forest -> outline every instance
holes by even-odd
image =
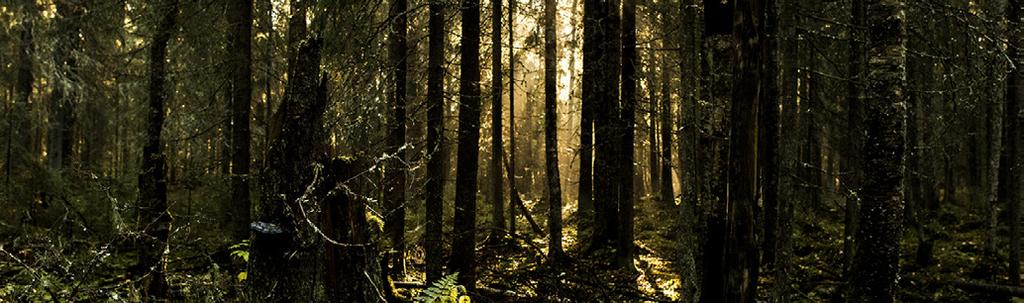
[[[0,0],[0,302],[732,302],[1024,302],[1021,274],[1021,201],[1024,197],[1024,59],[1024,0]]]

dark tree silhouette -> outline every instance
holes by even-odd
[[[425,241],[427,282],[432,282],[441,278],[444,254],[442,246],[443,198],[444,189],[445,161],[443,126],[444,100],[444,94],[445,28],[444,6],[440,0],[432,0],[429,4],[429,39],[428,62],[427,107],[427,130],[426,147],[428,155],[427,176],[425,187],[426,230]]]

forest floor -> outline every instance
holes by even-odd
[[[514,245],[493,245],[482,239],[478,252],[480,286],[515,292],[515,298],[481,298],[478,302],[558,299],[569,302],[613,301],[642,302],[670,302],[694,297],[695,277],[685,277],[683,242],[677,237],[681,232],[677,207],[663,206],[649,199],[641,199],[637,205],[635,273],[614,270],[612,253],[607,251],[584,254],[578,240],[574,207],[566,207],[565,243],[568,259],[553,263],[546,259],[547,244],[544,237],[531,231],[525,219],[519,218],[520,233]],[[75,211],[97,206],[118,208],[127,204],[95,194],[74,197],[49,208],[50,219],[28,224],[15,232],[6,227],[0,240],[0,302],[92,301],[137,302],[139,297],[129,273],[135,263],[130,231],[124,231],[117,226],[89,226]],[[901,260],[900,299],[905,302],[962,302],[1004,300],[996,297],[984,297],[950,286],[949,281],[985,281],[997,284],[1007,284],[990,274],[1006,272],[1005,261],[1006,251],[997,251],[994,257],[985,253],[987,223],[985,209],[972,202],[946,203],[933,220],[928,233],[916,225],[907,223]],[[217,219],[199,214],[219,213],[201,200],[220,198],[215,196],[192,195],[180,190],[172,209],[176,221],[168,249],[168,279],[178,296],[188,302],[213,302],[236,301],[244,283],[238,268],[244,268],[240,257],[226,254],[224,248],[229,245],[216,230]],[[840,291],[843,287],[842,210],[839,197],[828,197],[819,207],[809,207],[797,213],[794,223],[793,267],[790,291],[795,302],[829,302],[841,299]],[[422,252],[419,245],[412,245],[409,253],[407,281],[423,281]],[[921,243],[928,237],[933,240],[932,261],[921,265],[918,254]],[[543,202],[526,201],[527,206],[538,221],[546,208]],[[774,278],[765,273],[760,280],[762,297],[767,297]],[[419,290],[399,289],[401,297],[410,298]],[[422,231],[414,226],[409,235],[416,240]],[[1006,230],[998,229],[999,239],[1005,239]],[[959,197],[958,201],[970,201],[969,197]],[[123,219],[105,218],[112,223]]]

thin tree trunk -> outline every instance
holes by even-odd
[[[475,289],[476,275],[475,261],[476,205],[479,144],[480,104],[480,69],[479,65],[480,23],[480,7],[479,0],[463,0],[461,7],[462,20],[460,48],[461,55],[459,96],[458,145],[455,207],[454,214],[454,227],[451,259],[448,270],[459,273],[459,283],[471,290]]]
[[[860,217],[861,226],[857,231],[856,252],[852,274],[852,289],[849,302],[891,302],[895,300],[896,285],[899,268],[900,237],[902,230],[903,186],[906,144],[906,111],[904,97],[906,84],[905,13],[903,0],[870,0],[865,3],[868,17],[867,21],[869,37],[868,52],[867,97],[865,105],[866,118],[865,165],[865,179]]]
[[[660,165],[660,186],[657,187],[660,192],[660,198],[665,205],[674,206],[674,190],[672,174],[672,134],[674,127],[672,118],[671,95],[669,90],[670,82],[669,64],[664,64],[662,74],[660,114],[660,142],[661,146]],[[652,113],[652,121],[656,120]],[[656,124],[652,122],[652,125]]]
[[[851,32],[850,51],[850,58],[848,68],[849,82],[847,86],[847,123],[845,143],[846,154],[842,155],[846,177],[844,181],[847,190],[843,241],[844,271],[848,273],[852,268],[855,252],[854,240],[856,235],[858,211],[863,173],[863,166],[862,155],[864,151],[863,139],[864,101],[864,94],[866,75],[864,68],[866,64],[866,54],[867,32],[859,28],[866,25],[866,12],[864,3],[860,1],[855,1],[852,7],[853,15],[852,22],[858,29]],[[855,278],[850,277],[847,273],[847,278]]]
[[[515,236],[517,227],[516,216],[516,206],[511,204],[515,199],[519,199],[517,187],[516,168],[516,144],[515,89],[516,83],[515,72],[516,62],[514,36],[515,31],[514,26],[516,4],[518,0],[509,0],[509,21],[508,23],[509,49],[509,130],[510,143],[509,150],[509,163],[508,163],[510,195],[509,220],[509,231],[510,235]]]
[[[582,50],[583,62],[583,69],[581,83],[581,122],[580,157],[578,199],[579,222],[577,227],[582,241],[591,241],[593,236],[593,226],[595,218],[595,208],[593,198],[593,151],[595,106],[598,102],[598,79],[600,79],[599,62],[599,47],[601,32],[599,21],[601,17],[599,13],[597,1],[589,0],[584,0],[584,8],[583,25],[584,29]]]
[[[165,156],[162,150],[161,136],[165,118],[164,113],[169,91],[165,84],[167,76],[166,65],[167,49],[169,41],[175,31],[178,6],[178,0],[162,1],[153,11],[161,13],[150,48],[148,96],[149,100],[146,119],[146,135],[143,148],[142,163],[142,171],[139,177],[139,225],[144,236],[140,239],[139,264],[140,274],[146,274],[142,280],[141,288],[146,300],[163,300],[168,298],[168,286],[165,278],[163,253],[169,236],[171,218],[168,212],[166,170]]]
[[[427,104],[427,131],[426,146],[429,157],[427,165],[427,177],[425,185],[426,233],[425,240],[427,284],[442,278],[442,264],[444,256],[442,242],[443,202],[445,166],[444,168],[445,157],[443,128],[445,55],[445,25],[444,6],[441,0],[430,0],[429,5],[429,38]]]
[[[621,81],[622,79],[621,112],[618,119],[621,124],[621,143],[615,144],[620,148],[618,152],[621,159],[617,161],[619,192],[617,197],[619,221],[622,227],[618,234],[616,253],[618,257],[618,266],[629,271],[635,271],[634,258],[634,197],[633,193],[634,169],[635,109],[637,94],[636,68],[638,64],[638,60],[636,47],[637,41],[636,16],[636,0],[623,0],[622,15]]]
[[[490,167],[491,187],[492,217],[492,239],[499,240],[505,238],[504,201],[502,163],[503,148],[502,109],[503,74],[502,65],[502,42],[501,38],[502,28],[502,0],[491,0],[492,14],[492,52],[491,83],[492,113],[491,152]]]
[[[72,88],[79,86],[73,83],[78,81],[77,70],[77,63],[74,54],[81,44],[79,23],[84,10],[79,4],[60,2],[56,4],[58,13],[56,24],[61,33],[54,50],[54,61],[58,65],[54,71],[58,74],[53,78],[56,83],[51,96],[50,115],[51,127],[48,138],[47,159],[50,168],[63,173],[70,166],[75,141],[73,137],[74,123],[74,113],[80,94]]]
[[[549,244],[548,257],[552,260],[559,260],[564,254],[562,246],[562,196],[558,160],[558,136],[557,85],[558,79],[557,74],[556,29],[556,13],[557,9],[555,0],[545,0],[544,29],[545,36],[544,45],[544,70],[545,80],[544,84],[545,96],[545,148],[547,191],[547,197],[549,205],[548,216],[548,236]]]
[[[389,271],[392,276],[397,278],[404,277],[405,273],[404,263],[405,257],[405,223],[406,177],[407,173],[406,162],[406,104],[407,95],[406,91],[408,62],[408,51],[406,35],[408,20],[406,0],[392,0],[390,4],[389,17],[392,21],[390,29],[389,46],[389,72],[391,89],[389,98],[391,102],[390,120],[388,139],[388,148],[393,157],[389,162],[386,179],[388,185],[385,194],[387,212],[384,219],[391,247],[390,259],[393,263],[393,271]]]
[[[1021,180],[1020,171],[1024,167],[1021,163],[1023,159],[1019,154],[1021,146],[1021,133],[1016,128],[1024,123],[1020,110],[1021,102],[1024,102],[1024,61],[1024,53],[1021,49],[1021,43],[1024,43],[1024,31],[1020,27],[1024,22],[1024,1],[1018,0],[1010,0],[1006,18],[1010,21],[1010,32],[1009,55],[1015,68],[1008,77],[1007,108],[1007,138],[1011,141],[1010,145],[1011,150],[1007,152],[1009,159],[1008,165],[1012,163],[1012,177],[1007,187],[1010,188],[1011,194],[1008,200],[1010,217],[1009,252],[1009,277],[1010,285],[1020,286],[1020,260],[1021,256],[1020,229],[1020,184]]]

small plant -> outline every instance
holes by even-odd
[[[436,281],[426,289],[419,293],[414,299],[415,302],[422,303],[470,303],[471,301],[468,295],[466,295],[466,288],[456,283],[458,275],[457,272],[444,277],[440,280]]]
[[[246,265],[249,261],[249,240],[244,240],[240,242],[229,247],[231,256],[240,258]],[[242,283],[247,277],[247,271],[242,271],[237,274],[237,280]]]

